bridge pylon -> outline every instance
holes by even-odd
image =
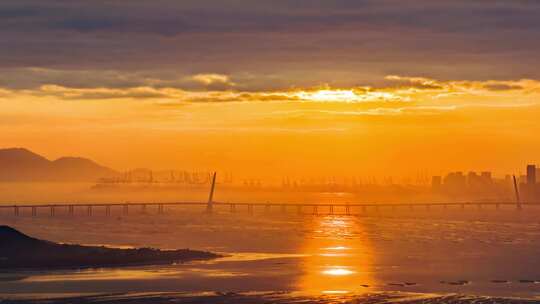
[[[208,200],[206,212],[208,213],[212,213],[213,209],[213,197],[215,188],[216,178],[217,173],[215,172],[214,171],[211,182],[211,186]]]

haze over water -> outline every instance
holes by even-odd
[[[45,215],[33,218],[29,216],[15,217],[4,212],[2,221],[32,236],[59,242],[93,244],[121,247],[194,248],[223,253],[228,256],[214,261],[176,265],[94,269],[8,272],[1,274],[0,289],[3,293],[24,296],[97,293],[154,292],[197,292],[218,291],[229,292],[292,291],[315,296],[327,295],[344,296],[396,291],[426,294],[437,293],[457,293],[493,296],[534,298],[540,294],[540,285],[533,282],[540,279],[540,266],[537,258],[540,253],[540,233],[539,210],[532,208],[519,212],[512,208],[498,210],[464,210],[371,211],[354,216],[336,215],[300,216],[292,212],[283,215],[279,209],[266,214],[262,207],[251,216],[241,209],[235,215],[223,209],[212,215],[191,208],[170,210],[164,215],[140,214],[135,210],[128,216],[114,214],[110,217],[96,215],[92,217],[60,215],[49,217]]]

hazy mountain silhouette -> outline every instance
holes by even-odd
[[[117,175],[117,172],[109,168],[100,165],[91,160],[77,157],[64,157],[51,161],[35,153],[23,148],[10,148],[8,149],[0,149],[0,181],[10,181],[14,182],[35,181],[94,181],[103,177],[111,177]]]
[[[60,244],[30,237],[8,226],[0,226],[0,269],[11,268],[68,268],[135,265],[142,265],[179,262],[216,258],[220,256],[209,252],[185,249],[173,250],[160,250],[151,248],[123,249],[93,246],[87,246],[67,244]]]

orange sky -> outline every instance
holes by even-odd
[[[195,0],[67,1],[15,0],[0,2],[0,147],[23,146],[50,158],[68,155],[88,157],[119,170],[137,167],[168,169],[228,170],[242,177],[322,176],[387,176],[416,178],[417,174],[443,174],[450,170],[492,170],[496,175],[523,172],[527,163],[540,163],[540,144],[537,138],[540,127],[540,70],[538,66],[540,50],[540,1],[452,1],[410,0],[406,4],[393,0],[270,0]]]
[[[387,76],[388,85],[383,87],[368,87],[334,88],[327,86],[276,91],[241,91],[233,88],[223,91],[191,91],[168,88],[156,89],[145,87],[121,89],[74,89],[58,86],[45,86],[32,90],[3,90],[0,96],[2,147],[22,146],[51,158],[67,155],[85,156],[119,170],[136,167],[225,170],[249,177],[314,176],[377,176],[414,177],[420,172],[440,174],[450,170],[492,170],[499,174],[521,171],[527,162],[537,162],[540,158],[540,142],[536,138],[540,131],[539,114],[540,82],[531,80],[495,81],[439,81],[434,79]],[[216,82],[228,81],[227,75],[193,75],[200,81]],[[160,94],[140,95],[156,91]]]

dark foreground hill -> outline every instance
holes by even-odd
[[[23,148],[10,148],[8,149],[0,149],[0,181],[13,182],[53,181],[95,181],[100,178],[111,177],[118,175],[116,171],[100,165],[89,159],[77,157],[64,157],[51,161],[35,153]]]
[[[163,264],[196,260],[202,260],[215,258],[220,256],[213,253],[186,249],[174,250],[161,250],[150,248],[128,249],[120,249],[104,247],[63,244],[32,238],[8,226],[0,226],[0,269],[27,268],[40,268],[44,269],[59,268],[83,268],[94,267]]]

